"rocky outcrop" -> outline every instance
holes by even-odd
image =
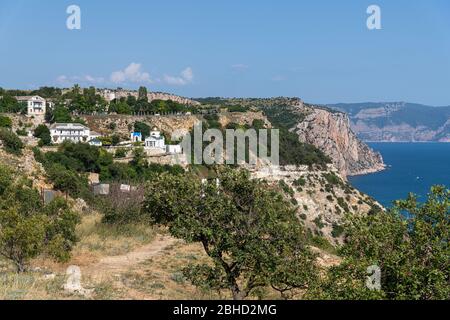
[[[339,173],[333,165],[329,165],[325,170],[312,170],[307,166],[264,167],[252,172],[252,175],[256,178],[264,179],[277,184],[281,186],[285,193],[297,207],[297,214],[300,220],[312,235],[324,237],[331,243],[336,244],[341,243],[343,239],[342,225],[346,214],[361,215],[384,210],[381,205],[371,198],[352,187]]]
[[[305,116],[303,121],[299,122],[292,130],[297,133],[301,141],[315,146],[321,150],[332,159],[332,161],[342,176],[367,174],[383,170],[385,167],[381,154],[376,152],[360,140],[356,136],[351,129],[349,119],[347,115],[343,113],[315,107],[300,105],[298,107]]]
[[[168,116],[142,116],[120,115],[109,115],[105,116],[101,115],[95,116],[84,116],[82,117],[91,129],[105,135],[109,135],[116,134],[122,137],[122,139],[129,139],[130,134],[133,130],[136,121],[145,123],[151,127],[156,127],[160,130],[170,135],[175,131],[188,133],[194,125],[198,123],[202,119],[198,116],[192,115]]]
[[[177,102],[184,105],[194,105],[192,106],[200,105],[200,103],[191,99],[183,97],[173,94],[161,92],[149,92],[147,95],[149,102],[156,100],[166,100],[164,101],[171,100]],[[103,96],[108,102],[114,99],[118,99],[123,97],[125,98],[129,96],[133,96],[138,99],[138,91],[134,90],[130,90],[118,89],[116,90],[104,89],[99,91],[99,94]]]
[[[170,135],[175,132],[182,134],[186,134],[197,124],[203,120],[202,115],[194,115],[148,116],[114,115],[96,115],[92,116],[81,116],[90,129],[105,135],[117,134],[125,139],[128,139],[136,121],[145,123],[151,127],[156,127],[160,130]],[[267,127],[272,126],[262,112],[248,112],[242,113],[238,113],[221,113],[219,116],[219,121],[223,127],[230,123],[236,123],[242,125],[251,125],[254,120],[263,120]]]
[[[264,124],[266,128],[271,128],[272,124],[268,121],[267,117],[261,112],[260,111],[256,112],[234,112],[230,113],[230,112],[221,113],[219,116],[219,122],[221,123],[222,127],[226,127],[229,123],[236,123],[240,125],[247,125],[251,126],[255,120],[261,120]]]
[[[175,102],[177,102],[184,105],[194,105],[192,106],[200,105],[200,103],[191,99],[171,94],[159,92],[149,92],[148,95],[149,102],[153,101],[154,100],[171,100]]]

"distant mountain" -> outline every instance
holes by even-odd
[[[351,121],[351,126],[354,132],[364,141],[405,142],[425,142],[429,141],[438,142],[450,142],[450,106],[442,107],[434,107],[425,105],[401,102],[385,103],[380,103],[366,102],[368,103],[337,104],[327,105],[329,108],[347,113]]]

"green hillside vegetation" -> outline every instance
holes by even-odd
[[[17,134],[13,132],[9,129],[4,128],[0,128],[0,140],[3,144],[3,148],[9,153],[17,155],[21,154],[24,147],[23,143],[20,139]]]
[[[273,127],[280,130],[280,148],[279,153],[281,165],[301,165],[316,166],[324,168],[331,160],[321,151],[314,146],[300,142],[297,135],[293,132],[291,132],[285,127],[278,124],[282,122],[273,117],[268,116],[272,123]],[[226,129],[240,129],[244,130],[253,129],[258,130],[264,128],[264,123],[256,119],[251,125],[242,126],[235,123],[228,124],[226,128],[223,128],[220,123],[218,115],[208,115],[204,117],[204,122],[203,129],[204,131],[210,128],[221,129],[223,133]],[[270,128],[268,140],[270,153]],[[248,149],[246,159],[248,163]],[[204,148],[208,145],[205,141]]]
[[[158,173],[169,171],[174,174],[185,172],[180,166],[174,166],[154,164],[149,164],[145,157],[143,149],[134,149],[133,158],[130,163],[118,163],[114,162],[113,155],[102,149],[86,144],[76,144],[65,142],[58,147],[58,151],[44,153],[37,148],[33,149],[36,160],[43,164],[49,179],[59,191],[67,192],[75,197],[82,197],[90,200],[90,194],[88,188],[87,173],[99,173],[102,182],[112,182],[141,183],[150,179]]]
[[[58,198],[47,205],[43,205],[38,190],[31,188],[31,182],[23,177],[15,177],[8,168],[0,166],[0,255],[14,263],[18,272],[25,272],[30,260],[40,255],[45,255],[61,262],[68,261],[72,248],[78,240],[75,234],[75,228],[80,219],[77,213],[71,211],[65,199]]]

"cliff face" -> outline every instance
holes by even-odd
[[[365,174],[379,171],[385,168],[381,154],[377,153],[356,137],[350,127],[350,121],[346,114],[339,112],[334,112],[324,109],[309,107],[303,105],[298,107],[305,116],[304,120],[298,123],[293,129],[298,135],[301,141],[315,146],[321,150],[332,159],[333,163],[343,176]]]
[[[346,213],[354,215],[364,215],[370,212],[376,212],[384,209],[376,201],[352,187],[339,173],[333,165],[329,165],[326,170],[312,170],[307,166],[289,166],[273,168],[274,167],[266,167],[252,172],[254,177],[267,180],[267,181],[285,185],[284,189],[289,189],[288,193],[293,201],[297,206],[297,214],[300,220],[311,234],[321,236],[325,238],[330,242],[335,244],[342,243],[342,224],[345,218]]]
[[[428,141],[439,142],[450,142],[450,107],[434,107],[416,104],[400,102],[393,103],[363,103],[330,105],[330,108],[348,113],[353,131],[364,141],[403,142],[424,142]]]
[[[195,106],[200,105],[200,103],[191,99],[173,94],[166,93],[160,92],[149,92],[147,95],[149,102],[156,100],[171,100],[178,103],[186,105],[191,105]],[[119,91],[109,91],[105,93],[101,93],[109,102],[113,99],[131,96],[138,98],[138,91],[117,90]]]

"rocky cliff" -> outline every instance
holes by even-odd
[[[200,105],[200,103],[191,99],[173,94],[161,92],[149,92],[147,95],[149,102],[156,100],[171,100],[178,103],[185,105],[191,105],[195,106]],[[114,99],[118,99],[123,97],[125,98],[129,96],[133,96],[138,99],[138,92],[134,90],[111,90],[107,89],[99,92],[108,102]]]
[[[424,142],[428,141],[439,142],[450,142],[450,107],[434,107],[417,104],[401,102],[395,102],[391,103],[365,103],[343,104],[330,105],[330,108],[348,113],[353,131],[364,141],[401,142]]]
[[[297,214],[301,222],[312,235],[326,238],[332,244],[342,243],[342,224],[346,214],[361,215],[378,212],[384,209],[375,200],[355,189],[342,177],[334,166],[330,164],[327,169],[321,170],[312,170],[307,166],[266,167],[252,172],[254,177],[264,179],[270,182],[273,182],[281,186],[285,193],[297,207]]]
[[[317,147],[332,159],[333,163],[343,176],[365,174],[379,171],[385,168],[381,154],[377,153],[356,137],[350,127],[350,121],[346,114],[316,107],[308,106],[301,104],[296,107],[304,116],[304,119],[298,123],[292,130],[297,133],[301,141],[311,144]]]
[[[254,98],[223,98],[209,99],[220,105],[226,104],[233,105],[240,105],[255,109],[262,110],[272,125],[276,127],[288,129],[297,133],[301,142],[307,143],[315,146],[332,159],[333,163],[343,177],[350,175],[357,175],[371,173],[383,170],[385,166],[381,155],[374,151],[357,137],[351,129],[349,118],[345,113],[336,111],[332,109],[309,105],[298,98],[277,97],[264,99]]]

